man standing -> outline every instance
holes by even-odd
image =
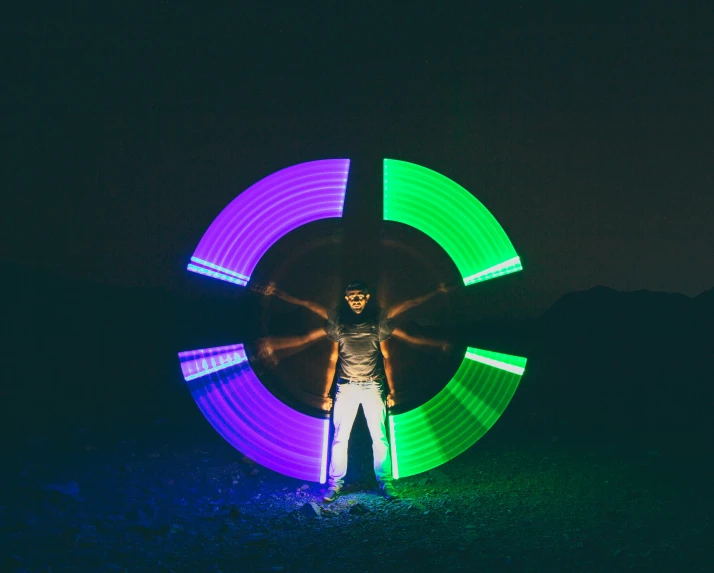
[[[344,483],[347,467],[349,437],[360,405],[363,409],[372,440],[374,470],[382,495],[391,500],[399,496],[393,484],[390,450],[386,429],[386,409],[393,406],[395,396],[391,365],[386,341],[393,335],[415,344],[448,348],[447,344],[409,335],[393,325],[391,319],[408,309],[422,303],[441,292],[448,292],[443,284],[432,293],[397,305],[385,315],[375,303],[370,304],[369,287],[362,281],[352,281],[345,289],[344,302],[330,315],[319,305],[293,297],[277,289],[274,284],[255,289],[266,295],[275,295],[291,303],[306,307],[327,320],[325,327],[302,336],[264,340],[263,350],[270,354],[275,350],[306,344],[325,336],[333,342],[326,378],[324,404],[328,410],[332,403],[329,395],[336,372],[337,376],[333,413],[334,435],[332,445],[328,487],[323,499],[327,502],[334,501],[339,495]]]
[[[334,435],[332,445],[328,487],[323,500],[331,502],[338,496],[343,485],[347,469],[348,440],[360,405],[363,409],[372,440],[373,459],[375,475],[382,493],[389,499],[396,498],[398,494],[392,482],[391,458],[386,429],[386,407],[394,404],[394,390],[388,351],[385,342],[394,332],[393,324],[380,313],[375,305],[369,306],[370,295],[367,285],[361,281],[354,281],[347,286],[345,293],[346,308],[342,306],[328,322],[326,330],[328,338],[338,345],[337,379],[333,412]]]

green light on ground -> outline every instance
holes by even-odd
[[[499,223],[483,204],[465,189],[447,177],[429,169],[412,163],[390,159],[384,159],[384,220],[393,221],[409,225],[423,232],[437,242],[453,260],[460,272],[466,286],[522,270],[521,262],[510,240]]]
[[[502,414],[513,396],[523,373],[526,362],[526,358],[468,347],[463,361],[455,375],[442,391],[429,401],[416,409],[389,417],[393,473],[395,478],[410,476],[430,470],[452,459],[470,447],[488,431]]]

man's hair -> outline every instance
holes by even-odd
[[[369,289],[367,283],[361,280],[353,280],[345,287],[345,292],[357,290],[365,293],[369,293]]]

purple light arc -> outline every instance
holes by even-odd
[[[242,344],[235,345],[180,352],[179,357],[184,378],[197,405],[214,429],[232,446],[250,458],[269,469],[298,479],[326,483],[329,419],[309,416],[290,408],[272,395],[259,380],[251,368]]]
[[[273,244],[288,233],[305,224],[322,219],[342,216],[350,163],[349,159],[330,159],[302,163],[278,171],[257,182],[241,193],[223,209],[204,234],[191,258],[187,270],[243,286],[247,284],[258,261]]]

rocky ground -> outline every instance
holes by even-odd
[[[321,502],[324,486],[284,477],[250,462],[210,431],[177,434],[159,424],[154,429],[101,441],[86,433],[61,446],[46,438],[36,439],[13,457],[4,474],[0,516],[2,538],[0,570],[19,572],[137,572],[352,571],[711,571],[714,567],[711,555],[713,497],[708,493],[713,479],[710,444],[700,437],[658,434],[590,439],[560,436],[512,437],[493,431],[466,453],[435,470],[397,482],[403,498],[390,502],[379,496],[371,473],[369,444],[364,426],[356,426],[350,456],[349,485],[339,499],[331,504]]]

